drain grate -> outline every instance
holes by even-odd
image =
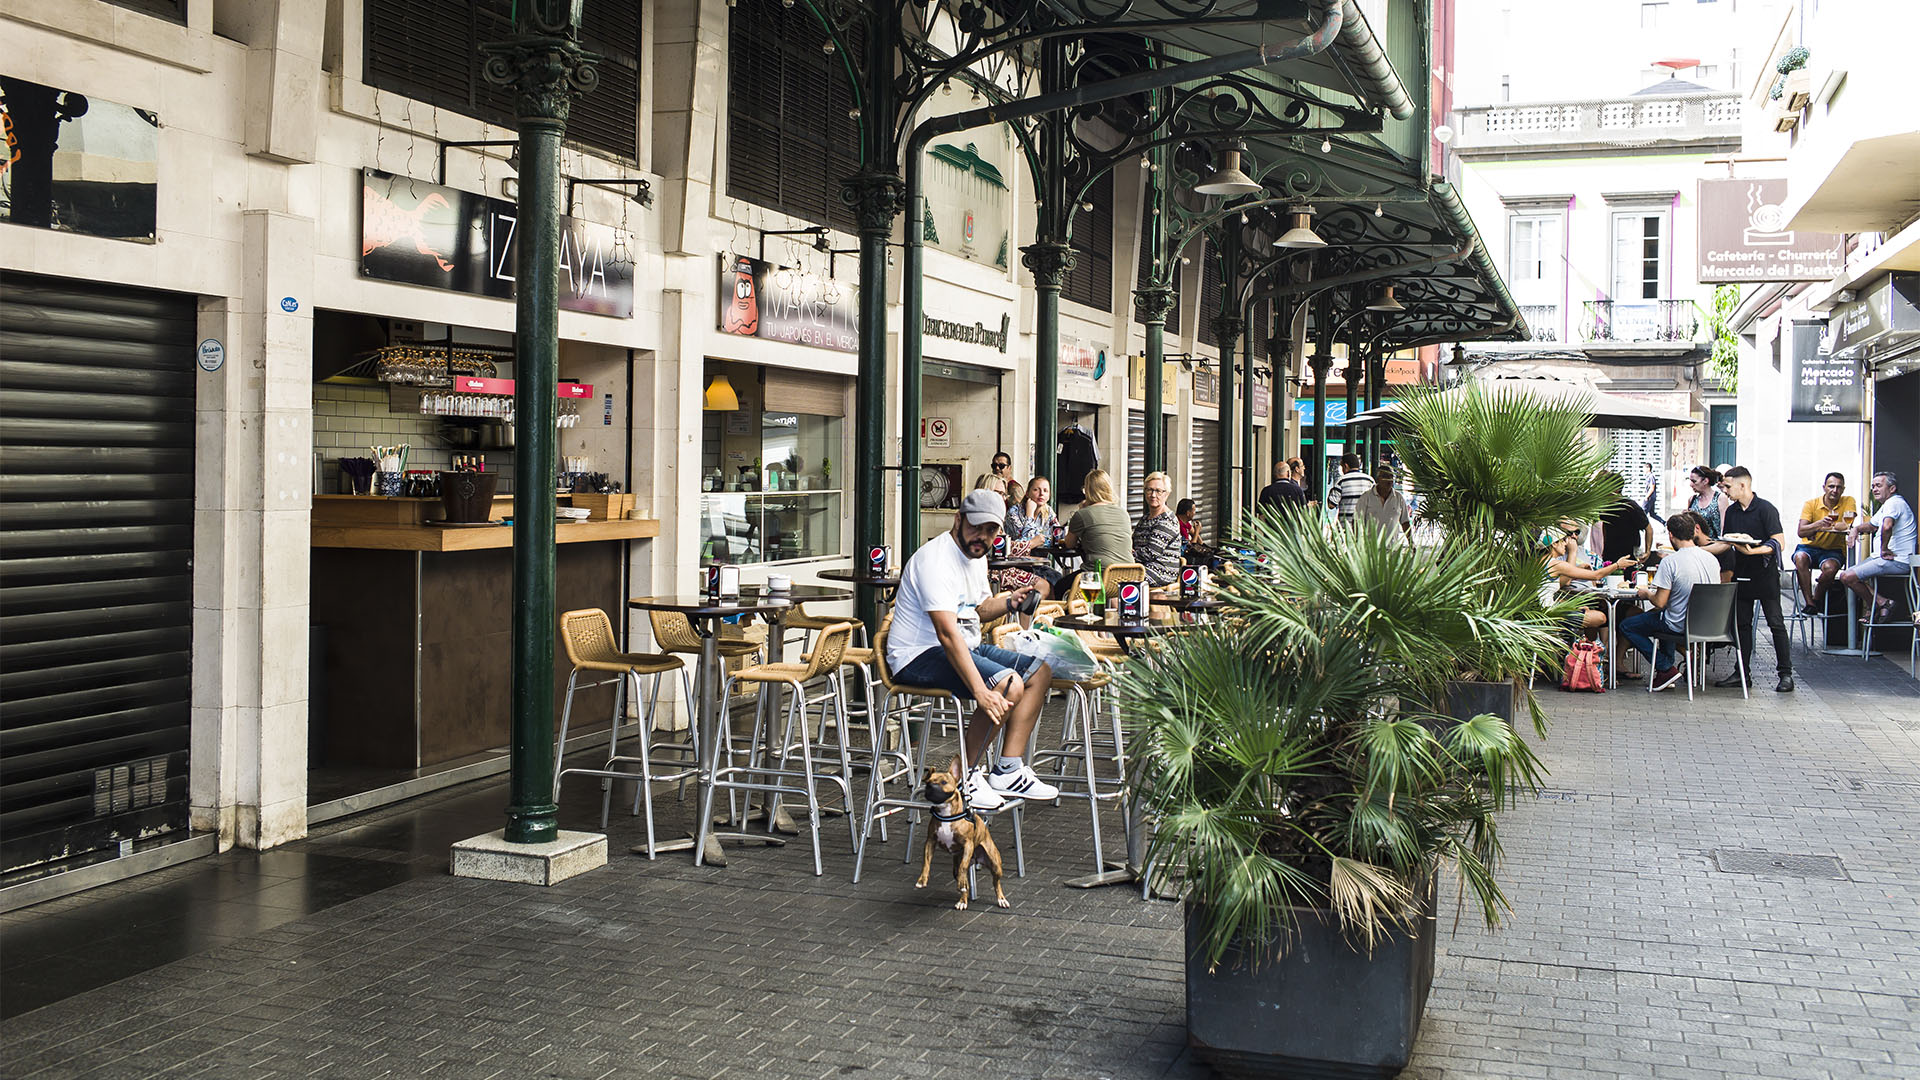
[[[1717,869],[1722,872],[1781,877],[1793,877],[1840,880],[1850,880],[1840,859],[1833,856],[1782,853],[1754,850],[1716,849],[1712,854]]]

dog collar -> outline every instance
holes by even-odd
[[[949,823],[964,820],[971,816],[971,811],[965,808],[958,814],[947,814],[938,808],[934,808],[931,813],[934,821],[942,823]]]

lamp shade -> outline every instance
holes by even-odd
[[[1376,288],[1372,299],[1365,308],[1370,311],[1396,312],[1405,310],[1403,305],[1398,301],[1395,295],[1395,286],[1388,284]]]
[[[1310,228],[1311,214],[1296,211],[1292,216],[1292,227],[1275,241],[1273,246],[1277,248],[1304,249],[1324,247],[1327,243]]]
[[[704,393],[703,410],[708,411],[737,411],[739,407],[738,397],[726,374],[716,374],[711,379]]]
[[[1262,191],[1262,185],[1250,178],[1241,168],[1243,144],[1236,142],[1219,151],[1217,166],[1213,175],[1203,182],[1194,184],[1191,190],[1197,194],[1209,196],[1237,196]]]

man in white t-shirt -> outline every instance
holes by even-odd
[[[1360,522],[1373,524],[1411,540],[1411,509],[1405,498],[1395,487],[1396,472],[1391,466],[1382,464],[1374,473],[1375,484],[1359,496],[1355,508],[1355,519]]]
[[[1874,594],[1869,582],[1878,577],[1905,578],[1912,570],[1908,560],[1920,545],[1920,522],[1910,504],[1899,494],[1895,478],[1889,471],[1874,473],[1870,487],[1875,509],[1867,521],[1855,525],[1846,533],[1849,547],[1863,537],[1870,537],[1872,556],[1839,573],[1839,580],[1858,596],[1863,606],[1874,605]],[[1901,584],[1891,582],[1881,586],[1878,609],[1867,608],[1875,622],[1887,619]]]
[[[1647,656],[1655,671],[1653,689],[1661,691],[1679,683],[1687,675],[1684,661],[1675,664],[1672,634],[1684,637],[1690,594],[1695,585],[1718,583],[1720,572],[1717,556],[1697,544],[1703,537],[1700,520],[1689,511],[1669,516],[1666,525],[1676,551],[1660,561],[1651,588],[1641,587],[1637,592],[1641,599],[1651,600],[1653,608],[1620,621],[1619,630],[1639,653]],[[1660,635],[1656,650],[1655,634]]]
[[[989,772],[983,763],[967,774],[966,799],[973,809],[991,812],[1011,797],[1046,802],[1058,797],[1058,789],[1039,780],[1022,756],[1049,690],[1051,669],[1037,658],[983,643],[981,625],[1023,605],[1037,589],[1030,585],[999,596],[990,595],[986,559],[1007,515],[1004,500],[990,489],[975,489],[965,497],[949,531],[925,543],[904,565],[888,634],[886,661],[897,685],[944,689],[978,703],[964,733],[966,761],[977,761],[998,726],[1006,726],[1003,751]]]

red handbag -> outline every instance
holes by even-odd
[[[1563,676],[1560,684],[1562,690],[1601,693],[1606,692],[1605,682],[1601,675],[1600,662],[1604,649],[1599,643],[1590,641],[1579,641],[1565,659]]]

